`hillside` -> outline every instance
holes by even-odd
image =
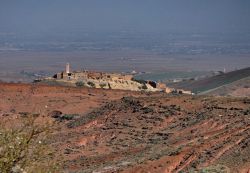
[[[215,95],[226,96],[243,97],[250,97],[250,77],[247,77],[231,83],[211,90],[205,91],[204,93],[200,93],[203,94]]]
[[[52,86],[20,84],[0,84],[0,114],[1,122],[18,126],[19,122],[29,115],[36,115],[40,124],[54,122],[52,130],[45,140],[55,151],[64,172],[71,172],[143,172],[162,173],[201,171],[212,172],[243,172],[247,173],[250,169],[250,100],[230,97],[186,96],[170,95],[163,93],[148,93],[114,90]],[[60,111],[62,115],[54,116],[55,111]]]
[[[168,84],[169,87],[177,88],[181,89],[190,90],[195,93],[199,93],[216,88],[226,85],[239,80],[250,76],[250,67],[243,69],[234,71],[227,73],[222,74],[207,78],[195,81],[187,81],[176,83]]]

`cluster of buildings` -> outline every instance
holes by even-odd
[[[171,88],[167,87],[166,84],[153,81],[139,81],[134,79],[132,74],[109,73],[101,72],[89,71],[85,70],[81,71],[71,71],[70,69],[70,65],[71,64],[67,63],[65,69],[65,71],[60,72],[56,74],[51,78],[48,79],[53,80],[71,83],[76,83],[80,81],[88,86],[89,86],[88,83],[92,82],[92,86],[94,84],[95,88],[102,88],[119,89],[130,90],[139,91],[143,90],[148,91],[163,91],[167,93],[193,94],[190,91],[178,90]]]
[[[133,76],[133,75],[126,74],[112,73],[97,72],[84,70],[85,71],[78,71],[70,72],[70,66],[67,62],[65,71],[58,73],[53,76],[54,79],[71,80],[91,79],[96,80],[121,80],[119,79],[126,80],[132,80]]]

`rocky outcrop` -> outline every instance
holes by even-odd
[[[123,90],[140,91],[161,91],[158,89],[154,88],[148,84],[144,83],[140,83],[136,81],[130,80],[125,80],[122,79],[118,80],[111,80],[107,81],[103,80],[87,80],[83,83],[86,83],[88,87],[102,88],[107,89],[118,89]]]

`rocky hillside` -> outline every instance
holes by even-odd
[[[122,79],[116,80],[105,80],[99,79],[101,80],[90,79],[80,80],[82,81],[74,80],[59,80],[51,79],[49,80],[43,80],[40,82],[38,83],[44,84],[58,86],[70,86],[83,87],[94,88],[113,89],[123,90],[136,91],[152,91],[150,92],[160,91],[160,89],[154,88],[150,85],[148,84],[144,81],[126,80]]]
[[[198,96],[188,96],[168,95],[164,93],[145,93],[114,90],[104,90],[88,88],[57,87],[37,85],[8,84],[0,84],[0,116],[2,121],[17,125],[26,116],[35,115],[39,118],[39,123],[54,122],[53,127],[44,142],[48,143],[57,154],[57,161],[61,166],[62,172],[127,172],[150,172],[154,173],[195,172],[238,172],[247,173],[250,169],[250,98],[245,98]]]

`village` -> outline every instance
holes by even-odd
[[[55,74],[54,76],[50,77],[42,78],[44,79],[35,80],[35,82],[46,82],[46,81],[50,82],[55,81],[59,83],[62,83],[67,84],[71,86],[82,87],[99,88],[106,89],[111,89],[128,90],[133,91],[160,92],[170,93],[187,94],[192,94],[191,91],[186,91],[181,89],[177,89],[171,88],[166,86],[166,84],[159,82],[147,80],[139,80],[135,79],[133,73],[111,73],[92,71],[83,70],[81,71],[71,71],[69,62],[67,63],[64,71]]]

